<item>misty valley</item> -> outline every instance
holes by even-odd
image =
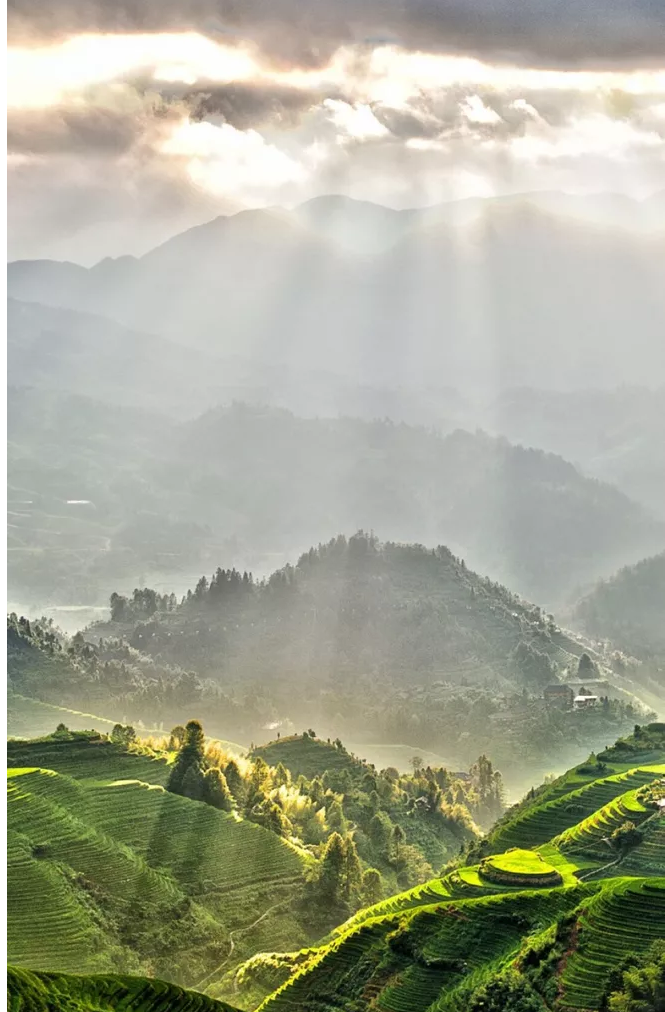
[[[665,410],[664,197],[532,190],[398,207],[327,193],[192,219],[155,247],[84,263],[57,257],[14,259],[8,273],[8,591],[7,595],[8,991],[10,1012],[658,1012],[665,1007]],[[491,128],[493,106],[463,105],[468,123]],[[197,98],[195,126],[212,125],[213,91]],[[180,104],[178,66],[162,67]],[[429,152],[433,141],[422,133],[408,151]]]

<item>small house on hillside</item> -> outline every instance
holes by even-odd
[[[544,691],[544,698],[546,703],[561,707],[569,708],[572,707],[575,694],[569,685],[558,683],[545,686]]]
[[[578,695],[574,697],[573,704],[573,709],[583,709],[595,706],[598,702],[598,695]]]

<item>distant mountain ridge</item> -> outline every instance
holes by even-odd
[[[611,385],[621,381],[644,382],[665,371],[665,351],[660,340],[665,316],[661,265],[665,260],[665,233],[582,220],[582,199],[523,196],[467,205],[460,224],[458,204],[412,214],[340,198],[321,198],[292,211],[276,208],[244,212],[195,227],[137,259],[104,260],[90,269],[47,261],[10,263],[8,293],[16,298],[107,315],[134,329],[153,331],[221,356],[243,354],[258,361],[324,368],[360,378],[394,382],[406,375],[436,375],[459,385],[473,381],[489,387],[522,384],[560,386]],[[636,222],[649,219],[650,203],[634,205]]]

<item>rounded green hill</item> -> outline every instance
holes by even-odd
[[[480,875],[495,884],[528,887],[556,886],[562,884],[561,874],[551,865],[542,858],[536,851],[514,848],[503,853],[485,859],[480,866]]]

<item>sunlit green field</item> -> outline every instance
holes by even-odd
[[[192,986],[234,952],[239,960],[253,951],[248,944],[277,949],[303,943],[303,933],[288,915],[279,917],[280,908],[302,885],[306,858],[288,843],[263,828],[207,806],[167,793],[162,786],[168,770],[166,763],[140,755],[127,754],[109,742],[86,746],[69,743],[72,748],[49,748],[48,743],[34,744],[35,764],[8,769],[8,959],[35,969],[104,972],[121,968],[136,972],[152,970]],[[36,766],[49,753],[50,764],[60,766],[61,772]],[[250,940],[246,928],[262,917],[260,930]],[[184,926],[178,953],[178,921]],[[25,745],[14,749],[25,759]]]

